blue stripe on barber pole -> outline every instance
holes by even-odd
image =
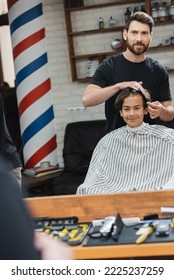
[[[34,121],[29,125],[23,133],[22,138],[23,145],[24,145],[37,133],[44,127],[50,123],[53,119],[54,118],[53,107],[51,106],[50,108],[41,115]]]
[[[17,88],[19,84],[26,78],[31,74],[38,70],[38,69],[44,65],[48,62],[47,55],[47,53],[45,53],[34,61],[29,64],[19,71],[16,76],[16,86]]]
[[[18,28],[27,23],[42,15],[43,13],[42,8],[42,4],[40,4],[30,9],[19,16],[13,21],[10,25],[11,34],[13,34]]]

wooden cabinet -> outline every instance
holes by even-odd
[[[90,78],[86,77],[80,78],[78,76],[77,65],[78,61],[82,60],[86,60],[97,57],[100,64],[106,57],[113,55],[121,52],[115,50],[94,52],[90,53],[76,54],[75,46],[74,42],[77,37],[85,37],[96,34],[103,34],[114,32],[118,32],[121,34],[124,27],[124,21],[122,25],[117,25],[113,27],[107,27],[100,29],[96,26],[96,29],[91,29],[76,31],[73,30],[71,17],[74,12],[81,11],[81,13],[87,10],[91,10],[102,8],[100,9],[104,9],[110,7],[111,11],[114,7],[123,6],[126,12],[126,8],[133,4],[137,6],[143,5],[145,8],[147,13],[151,15],[151,0],[146,0],[142,1],[136,0],[129,1],[125,0],[113,2],[109,2],[100,4],[84,6],[69,8],[67,8],[66,4],[66,0],[64,2],[65,12],[65,16],[67,35],[67,39],[69,54],[71,73],[72,81],[84,82],[88,82]],[[149,51],[160,51],[164,50],[173,49],[174,51],[174,44],[172,45],[151,47]],[[166,22],[159,22],[155,23],[155,26],[163,25],[174,24],[174,20],[169,20]],[[169,69],[169,72],[174,72],[174,69]]]

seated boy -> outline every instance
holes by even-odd
[[[115,102],[115,107],[119,110],[122,117],[127,125],[124,126],[109,133],[100,140],[94,151],[86,177],[84,183],[79,186],[77,190],[77,194],[95,194],[136,191],[146,191],[158,189],[170,189],[174,188],[174,130],[160,125],[150,125],[143,122],[144,115],[148,114],[147,107],[147,102],[151,100],[148,92],[142,92],[127,88],[119,93]]]

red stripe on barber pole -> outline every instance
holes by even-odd
[[[45,31],[46,30],[42,29],[28,37],[21,42],[17,45],[16,44],[16,48],[15,46],[13,50],[13,56],[15,60],[17,56],[28,48],[30,47],[44,38],[45,38]]]
[[[20,103],[18,108],[19,112],[19,116],[21,116],[25,110],[41,97],[48,92],[51,88],[51,86],[50,79],[48,79],[45,81],[37,87],[30,92],[24,97]]]
[[[51,139],[34,154],[30,158],[26,163],[26,168],[32,168],[34,166],[43,159],[43,156],[46,156],[44,155],[50,153],[56,149],[57,145],[56,140],[56,136],[55,136]]]
[[[8,0],[8,8],[10,9],[15,3],[19,1],[20,0]]]

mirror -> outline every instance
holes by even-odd
[[[47,3],[47,1],[42,1],[45,15],[46,34],[49,39],[48,49],[50,69],[52,84],[53,96],[55,104],[56,127],[58,136],[58,144],[59,162],[62,163],[63,161],[61,158],[61,153],[63,146],[64,129],[67,123],[74,122],[85,119],[92,119],[95,117],[98,119],[104,119],[104,105],[97,106],[88,110],[80,112],[74,109],[73,111],[67,110],[73,107],[74,108],[78,108],[81,103],[82,92],[83,92],[87,84],[72,83],[70,79],[70,72],[67,66],[68,62],[68,47],[66,42],[66,38],[65,21],[63,17],[64,13],[63,8],[63,0],[57,0],[50,4]],[[57,24],[53,24],[50,19],[50,17],[55,19],[56,23]],[[67,103],[62,103],[62,96],[66,99]],[[36,180],[32,180],[34,185],[36,184]],[[42,180],[40,177],[37,181]]]

